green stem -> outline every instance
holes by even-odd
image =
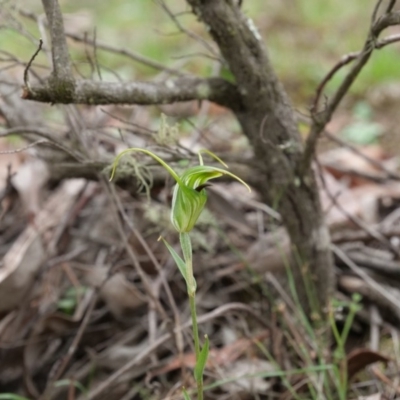
[[[198,360],[200,353],[199,335],[198,330],[197,318],[196,305],[195,294],[189,294],[189,298],[190,308],[192,323],[192,327],[194,339],[195,351],[196,357],[196,361]]]
[[[190,237],[188,233],[180,233],[180,240],[182,251],[184,258],[186,266],[186,274],[187,286],[190,308],[192,323],[192,329],[193,333],[195,350],[196,360],[196,365],[198,361],[200,356],[200,345],[198,327],[197,319],[196,302],[195,293],[196,295],[196,282],[193,274],[192,255],[192,249]],[[197,379],[196,378],[197,390],[198,395],[197,400],[203,400],[203,378],[202,376]]]

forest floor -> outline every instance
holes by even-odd
[[[145,157],[127,157],[121,164],[135,167],[144,179],[144,186],[128,179],[123,189],[108,181],[111,161],[125,147],[146,147],[171,161],[178,171],[197,163],[195,153],[202,147],[217,153],[242,179],[251,182],[252,150],[229,112],[208,102],[152,107],[106,106],[102,107],[38,105],[20,100],[21,65],[0,72],[0,399],[20,400],[25,399],[182,399],[182,386],[194,390],[192,371],[195,361],[189,324],[190,316],[185,283],[163,243],[157,240],[161,235],[177,248],[178,238],[169,221],[172,182]],[[206,399],[323,399],[392,400],[400,398],[400,118],[400,81],[390,65],[399,58],[398,49],[385,54],[360,77],[360,82],[334,117],[320,141],[314,167],[332,241],[337,285],[329,312],[332,335],[330,344],[322,341],[323,334],[315,330],[294,301],[287,259],[290,245],[277,212],[261,201],[256,189],[249,194],[242,185],[224,180],[210,186],[208,204],[193,232],[194,272],[198,285],[197,303],[201,336],[208,334],[211,350],[205,373]],[[278,31],[271,43],[271,55],[297,110],[300,131],[305,137],[310,123],[306,113],[322,70],[328,71],[342,54],[359,48],[352,40],[335,48],[330,40],[322,52],[314,55],[315,37],[327,30],[318,19],[335,11],[332,1],[322,12],[303,5],[287,14],[282,2],[272,2],[274,11],[268,18],[256,20],[265,36]],[[59,139],[57,146],[17,135],[9,136],[6,130],[26,125]],[[302,59],[298,71],[292,71],[293,53],[298,46],[310,57],[318,57],[315,68]],[[100,31],[109,29],[106,10],[85,17],[82,29],[98,17]],[[344,15],[339,35],[347,35],[357,10],[351,6]],[[140,43],[140,50],[150,57],[160,54],[160,48]],[[113,68],[120,76],[132,78],[132,72],[120,61]],[[97,174],[91,168],[98,162],[106,167]],[[199,67],[191,60],[184,66],[192,71]],[[75,57],[85,57],[85,52],[75,47]],[[79,162],[79,170],[68,169],[72,161]],[[137,72],[140,77],[149,77],[148,69]],[[114,38],[124,34],[126,20]],[[178,51],[179,45],[171,45],[166,51]],[[302,22],[295,20],[296,12],[302,13]],[[104,56],[100,63],[115,62]],[[79,72],[91,71],[87,63]],[[253,13],[262,9],[257,1]]]

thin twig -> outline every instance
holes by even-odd
[[[387,7],[386,12],[387,13],[391,12],[393,8],[397,1],[398,0],[390,0],[390,1]]]
[[[160,71],[164,71],[177,76],[189,75],[190,74],[171,68],[167,67],[163,64],[142,55],[136,52],[122,48],[119,48],[97,40],[94,38],[93,40],[87,37],[83,36],[70,32],[66,32],[66,36],[71,39],[78,42],[83,42],[94,46],[98,49],[123,56],[129,58],[134,61],[138,62],[149,67]],[[30,12],[20,9],[17,11],[24,17],[36,21],[39,19],[34,13]]]
[[[157,2],[172,20],[179,31],[185,34],[199,43],[205,48],[212,54],[212,58],[216,59],[220,62],[223,62],[220,56],[210,44],[200,36],[193,32],[185,28],[180,22],[178,18],[168,7],[163,0],[157,0]]]
[[[5,137],[18,134],[19,135],[24,136],[33,134],[44,138],[49,141],[43,141],[40,143],[47,143],[56,147],[62,150],[76,160],[81,162],[86,161],[80,154],[69,148],[62,143],[58,140],[50,133],[46,130],[39,128],[34,128],[27,126],[19,126],[1,131],[0,132],[0,137]],[[38,142],[35,143],[38,144]]]
[[[154,305],[162,317],[168,322],[169,318],[166,312],[160,302],[159,299],[154,296],[153,290],[147,274],[143,269],[140,263],[132,249],[122,225],[119,214],[119,210],[122,206],[119,198],[116,193],[114,186],[108,182],[102,180],[104,188],[106,189],[111,203],[111,208],[115,216],[116,224],[120,235],[127,252],[142,282],[151,301]]]
[[[389,241],[382,233],[366,224],[361,220],[347,211],[338,201],[338,196],[334,196],[327,187],[326,182],[324,176],[322,172],[322,168],[317,159],[316,164],[318,169],[322,185],[326,193],[332,202],[338,209],[342,214],[346,216],[349,220],[361,229],[368,233],[371,238],[375,239],[380,242],[391,251],[398,256],[400,256],[400,252],[398,248]]]
[[[97,72],[100,81],[104,80],[102,78],[101,69],[99,64],[97,51],[98,47],[97,42],[97,31],[95,27],[93,34],[93,47],[94,59]]]
[[[44,139],[40,139],[23,147],[15,149],[10,150],[0,151],[0,155],[3,154],[10,154],[19,153],[27,150],[39,144],[48,143],[52,143]]]
[[[108,273],[106,277],[103,281],[99,288],[92,292],[90,302],[84,317],[72,342],[68,349],[67,353],[62,359],[59,365],[58,365],[54,374],[48,383],[45,391],[42,397],[43,400],[47,400],[50,396],[51,392],[53,388],[53,384],[61,377],[76,351],[86,329],[88,325],[97,300],[98,292],[103,284],[110,278]]]
[[[107,390],[124,374],[147,357],[160,346],[172,338],[172,333],[167,333],[160,337],[155,342],[148,346],[140,353],[136,357],[129,361],[123,366],[94,388],[87,396],[87,400],[93,400]],[[250,307],[241,303],[228,303],[210,312],[199,317],[197,322],[200,324],[218,317],[230,311],[241,310],[251,314],[258,321],[269,328],[269,326],[265,320],[265,318],[263,318]],[[191,320],[189,320],[181,326],[175,328],[173,332],[182,331],[190,327],[191,327]]]
[[[337,64],[333,68],[323,80],[317,89],[316,95],[311,109],[312,115],[312,123],[308,137],[305,146],[303,157],[299,165],[299,175],[303,176],[310,167],[315,151],[317,141],[321,133],[331,118],[333,113],[361,71],[368,61],[372,53],[377,47],[377,39],[380,33],[389,26],[400,24],[400,12],[389,12],[378,18],[377,17],[378,10],[382,0],[378,0],[372,14],[370,30],[361,52],[357,53],[353,53],[343,59]],[[327,83],[339,69],[354,60],[356,60],[356,62],[347,74],[332,97],[328,102],[324,110],[318,113],[318,104],[324,88]],[[381,42],[381,48],[383,46],[393,42]]]
[[[42,48],[43,42],[41,38],[39,41],[39,45],[37,49],[29,61],[25,68],[23,77],[25,86],[26,86],[29,88],[30,88],[29,83],[29,77],[28,73],[31,66],[36,57],[41,50]]]
[[[387,179],[400,180],[400,175],[392,171],[387,168],[381,163],[365,154],[354,146],[325,130],[324,131],[324,135],[330,140],[342,146],[347,148],[355,154],[369,163],[376,168],[382,171],[387,175]]]
[[[391,304],[396,308],[400,310],[400,304],[399,300],[386,290],[378,283],[372,278],[348,257],[345,252],[335,245],[331,243],[331,248],[334,254],[340,259],[358,276],[363,279],[365,283],[377,292]]]
[[[105,51],[123,56],[147,66],[152,68],[156,70],[167,72],[172,75],[179,76],[189,75],[190,74],[166,66],[156,61],[151,59],[131,50],[128,50],[124,48],[119,48],[97,40],[97,41],[82,37],[82,36],[69,32],[67,32],[66,35],[73,40],[79,42],[85,42],[91,45],[96,46],[97,49]]]
[[[124,221],[135,236],[141,245],[144,249],[159,274],[161,281],[165,291],[174,316],[175,327],[181,326],[181,319],[180,321],[179,311],[174,298],[170,287],[166,278],[162,267],[148,245],[146,241],[137,229],[133,225],[131,220],[126,213],[120,202],[118,200],[117,205],[120,213]],[[181,332],[177,332],[175,336],[177,348],[179,354],[183,354],[183,338]]]

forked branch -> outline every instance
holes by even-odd
[[[400,11],[392,12],[393,7],[396,1],[391,1],[383,15],[379,17],[377,15],[381,1],[378,1],[373,13],[371,25],[368,36],[362,50],[357,53],[352,53],[346,56],[338,63],[333,67],[318,86],[313,104],[311,108],[312,118],[312,123],[309,135],[307,140],[302,164],[299,169],[302,175],[309,169],[315,150],[316,143],[319,136],[331,118],[334,112],[369,59],[373,51],[400,40],[398,35],[390,36],[380,41],[377,40],[383,30],[391,26],[400,24]],[[355,62],[332,97],[328,100],[323,110],[319,112],[318,107],[321,96],[326,85],[341,68],[353,61]]]
[[[25,85],[22,95],[24,99],[42,102],[69,104],[84,104],[93,105],[116,104],[159,105],[194,100],[209,100],[234,111],[240,111],[242,104],[241,97],[235,85],[220,78],[203,79],[194,77],[185,77],[174,79],[168,79],[163,82],[141,82],[119,83],[99,82],[88,80],[75,80],[72,74],[71,65],[61,11],[57,0],[43,0],[43,6],[47,16],[52,45],[53,72],[45,84],[35,85]]]

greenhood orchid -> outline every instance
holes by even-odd
[[[213,179],[226,175],[230,176],[240,182],[250,190],[250,188],[245,182],[235,175],[224,169],[204,165],[201,153],[204,152],[211,156],[227,168],[227,166],[221,159],[211,152],[207,150],[202,150],[198,152],[199,160],[200,165],[186,169],[180,176],[164,161],[149,150],[138,148],[132,148],[124,151],[119,154],[114,161],[110,181],[114,176],[119,161],[126,153],[137,151],[150,156],[162,165],[170,174],[176,182],[173,195],[171,213],[171,222],[175,228],[179,233],[183,259],[177,254],[173,247],[168,244],[164,238],[159,237],[164,242],[186,282],[192,320],[192,326],[196,359],[196,364],[194,370],[194,375],[197,385],[197,400],[203,400],[203,376],[208,357],[209,349],[209,338],[205,336],[204,346],[201,346],[198,329],[195,297],[197,284],[193,272],[192,247],[189,233],[193,228],[206,204],[207,198],[206,188],[209,180]],[[183,389],[184,399],[190,399],[188,393]]]
[[[199,160],[200,165],[188,168],[184,173],[179,176],[168,164],[155,154],[148,150],[139,148],[130,148],[120,153],[114,161],[110,180],[113,179],[119,160],[128,153],[138,151],[146,154],[150,156],[162,165],[170,174],[176,182],[173,194],[171,213],[171,221],[176,230],[180,233],[186,233],[192,230],[206,204],[207,198],[207,194],[205,189],[209,180],[217,178],[226,175],[230,176],[243,184],[250,192],[250,187],[240,178],[225,169],[209,166],[205,166],[201,154],[203,152],[210,155],[227,168],[227,165],[218,157],[208,150],[203,149],[198,152]]]

